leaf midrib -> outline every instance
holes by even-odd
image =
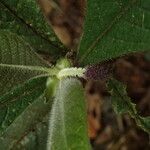
[[[16,70],[15,69],[27,71],[30,71],[35,72],[36,70],[36,72],[49,73],[49,71],[52,69],[45,67],[37,66],[33,66],[19,65],[8,64],[4,64],[0,63],[0,68],[8,68]]]
[[[139,1],[137,0],[132,0],[128,6],[123,8],[122,12],[121,10],[120,13],[110,22],[112,23],[109,23],[105,30],[101,33],[91,45],[86,51],[83,56],[79,59],[79,63],[82,63],[83,62],[86,57],[87,59],[87,57],[96,45],[105,35],[109,33],[109,32],[115,24],[119,21],[121,21],[119,20],[123,17],[133,4],[135,4]]]

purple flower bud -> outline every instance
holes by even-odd
[[[114,61],[115,60],[110,60],[112,61],[102,62],[101,63],[94,65],[88,66],[86,69],[85,75],[86,79],[99,80],[104,80],[110,77],[113,71]]]

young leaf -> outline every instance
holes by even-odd
[[[131,102],[131,100],[128,96],[126,90],[126,88],[118,81],[114,79],[113,79],[109,81],[108,86],[110,91],[112,95],[112,105],[116,113],[120,115],[127,113],[130,114],[130,115],[135,121],[139,127],[140,127],[147,132],[150,133],[150,117],[141,117],[138,113],[136,109],[136,105],[135,104]]]
[[[1,95],[0,98],[0,131],[5,131],[8,126],[23,112],[25,108],[29,105],[35,100],[44,92],[45,88],[46,77],[42,77],[40,78],[34,78],[15,88],[10,91],[4,95]]]
[[[47,128],[48,119],[46,118],[45,120],[47,121],[43,121],[43,118],[47,115],[51,108],[52,100],[52,99],[47,102],[46,101],[44,96],[42,94],[39,98],[38,96],[35,101],[25,109],[25,110],[6,130],[0,137],[0,149],[10,149],[14,150],[19,149],[25,149],[23,148],[26,146],[27,146],[31,149],[41,149],[38,147],[42,145],[45,143],[46,146],[46,144],[47,132],[44,132],[45,133],[45,137],[43,137],[45,139],[41,139],[41,137],[38,139],[33,139],[36,137],[34,136],[38,136],[38,135],[34,135],[35,133],[34,129],[39,128],[39,123],[41,122],[41,124],[45,123],[46,125],[44,126],[40,125],[44,128],[38,129],[37,133],[41,135],[41,132]],[[39,144],[38,142],[34,140],[41,140]],[[44,147],[42,147],[40,148],[44,149]],[[34,138],[31,138],[33,135]],[[21,147],[19,146],[24,146],[24,147]],[[41,142],[45,142],[43,143],[41,143]],[[30,145],[28,144],[29,142],[30,144]],[[22,142],[25,141],[27,142]],[[41,129],[42,131],[40,131]]]
[[[79,149],[86,150],[90,149],[89,142],[87,134],[87,126],[85,102],[82,85],[81,84],[77,79],[68,78],[66,79],[61,80],[58,86],[57,92],[52,109],[50,116],[49,127],[49,132],[47,148],[49,150],[54,150]]]
[[[104,60],[108,60],[120,56],[133,52],[136,52],[150,49],[150,12],[150,1],[148,0],[111,0],[87,0],[87,12],[86,19],[84,27],[84,32],[83,36],[78,53],[78,57],[79,61],[82,65],[92,64],[97,63]]]
[[[56,57],[57,57],[59,53],[62,53],[60,46],[62,45],[58,44],[57,45],[58,41],[55,35],[50,28],[46,23],[37,5],[35,0],[20,1],[18,0],[10,0],[4,1],[6,0],[1,0],[0,3],[0,20],[1,20],[0,24],[0,28],[3,29],[9,30],[11,32],[18,34],[18,35],[23,37],[36,51],[48,52]],[[56,56],[56,52],[57,52],[57,56]]]

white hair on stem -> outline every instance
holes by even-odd
[[[84,77],[84,74],[86,70],[85,68],[75,68],[71,67],[73,68],[67,68],[60,70],[58,74],[57,73],[57,78],[60,79],[64,78],[65,77]]]

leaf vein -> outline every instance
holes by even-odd
[[[123,7],[125,8],[121,11],[120,12],[112,21],[106,28],[97,38],[87,50],[85,54],[83,55],[79,61],[81,63],[89,54],[100,40],[107,34],[108,34],[108,33],[117,22],[121,20],[120,19],[127,13],[125,12],[129,12],[128,11],[132,5],[137,3],[137,0],[132,0],[132,2],[130,2],[130,3],[127,7]]]

